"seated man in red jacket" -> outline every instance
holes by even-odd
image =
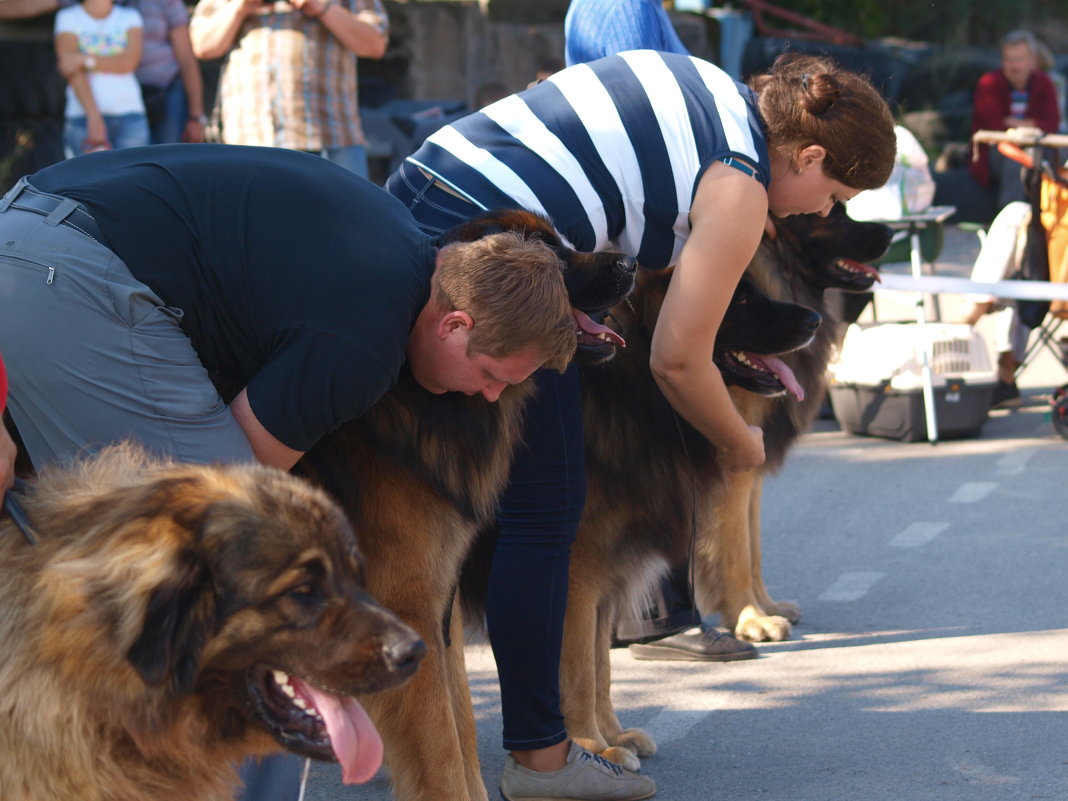
[[[972,130],[1005,130],[1018,127],[1036,127],[1047,133],[1057,133],[1060,120],[1055,87],[1049,76],[1039,68],[1037,42],[1031,33],[1019,29],[1006,35],[1001,44],[1002,68],[983,74],[978,83],[974,95]],[[993,186],[997,192],[997,208],[1001,209],[1009,202],[1025,199],[1018,165],[986,145],[981,145],[977,159],[970,162],[970,170],[977,183],[984,187]]]

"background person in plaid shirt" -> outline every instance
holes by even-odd
[[[201,59],[226,58],[218,84],[223,143],[281,147],[317,153],[360,175],[367,176],[366,144],[360,124],[357,94],[357,57],[382,58],[388,43],[388,18],[380,0],[276,0],[201,0],[195,8],[189,30],[195,55]]]

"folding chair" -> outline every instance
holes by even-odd
[[[1028,179],[1040,178],[1040,220],[1047,242],[1050,282],[1068,283],[1068,169],[1054,167],[1057,151],[1049,148],[1034,148],[1040,162],[1036,167],[1034,156],[1009,142],[1000,142],[997,149],[1005,155],[1017,161],[1029,172]],[[1058,337],[1061,327],[1068,318],[1068,304],[1064,301],[1052,301],[1041,323],[1033,329],[1024,357],[1017,370],[1018,375],[1046,348],[1068,370],[1068,338],[1062,339]]]

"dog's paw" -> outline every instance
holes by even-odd
[[[608,743],[598,735],[597,739],[593,738],[580,736],[572,736],[571,739],[577,744],[588,751],[599,754],[609,749]]]
[[[791,624],[787,618],[780,616],[756,616],[747,618],[740,618],[734,632],[737,638],[753,642],[768,642],[783,641],[790,638],[791,630]]]
[[[657,745],[649,735],[639,728],[629,728],[622,731],[619,736],[614,739],[614,745],[622,747],[634,753],[639,757],[644,758],[651,756],[657,752]]]
[[[612,746],[600,752],[600,756],[628,770],[635,771],[640,770],[641,762],[637,755],[628,748]]]

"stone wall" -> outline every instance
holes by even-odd
[[[562,10],[558,9],[559,18],[546,20],[546,14],[528,15],[533,20],[524,20],[520,14],[499,12],[495,3],[490,3],[488,14],[473,0],[469,2],[423,3],[386,2],[392,28],[390,47],[383,61],[361,63],[362,76],[391,84],[400,97],[417,100],[456,99],[472,103],[480,86],[487,82],[501,83],[511,92],[524,89],[544,63],[554,61],[563,64],[564,46]],[[673,14],[673,21],[683,40],[697,56],[712,57],[709,22],[695,14]]]

